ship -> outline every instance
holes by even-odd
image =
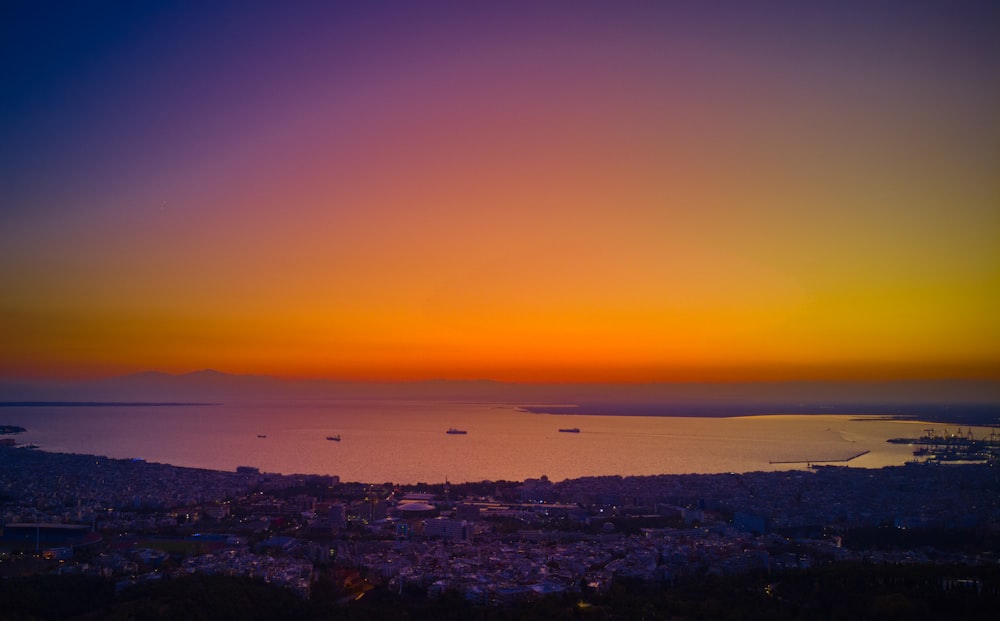
[[[260,438],[266,438],[268,437],[264,434],[258,434],[257,437]]]
[[[467,431],[454,428],[449,428],[446,432],[447,434],[458,435],[462,435],[467,434]]]
[[[580,433],[580,429],[578,428],[560,428],[558,431],[562,433]]]
[[[339,442],[341,441],[341,437],[338,433],[338,435],[328,436],[327,435],[326,440]]]

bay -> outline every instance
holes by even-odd
[[[929,424],[870,416],[812,414],[717,418],[533,414],[512,405],[419,401],[323,401],[257,401],[208,406],[195,405],[90,407],[12,407],[0,409],[1,423],[24,426],[29,431],[16,437],[19,443],[35,443],[47,451],[104,455],[116,458],[137,458],[174,465],[232,471],[239,466],[254,466],[265,472],[338,475],[344,481],[412,483],[453,481],[518,480],[545,475],[554,480],[590,476],[741,472],[797,469],[824,462],[868,469],[901,464],[912,458],[910,446],[885,443],[889,437],[917,437]],[[468,432],[459,436],[444,433],[451,427]],[[560,428],[580,428],[580,433],[562,433]],[[339,434],[339,443],[326,438]]]

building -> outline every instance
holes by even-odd
[[[450,540],[471,542],[473,537],[473,528],[471,524],[464,520],[458,520],[442,518],[440,517],[424,521],[424,535],[428,537],[439,537]]]

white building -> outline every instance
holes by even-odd
[[[440,537],[451,540],[459,540],[471,542],[473,535],[473,525],[466,521],[442,518],[428,519],[424,523],[424,535],[430,537]]]

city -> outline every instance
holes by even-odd
[[[342,482],[335,476],[269,474],[246,466],[227,473],[84,455],[54,454],[8,444],[0,448],[1,575],[59,574],[97,576],[115,583],[116,589],[193,574],[250,577],[280,586],[307,600],[317,583],[337,578],[345,603],[379,590],[431,599],[452,593],[473,606],[508,606],[556,596],[588,597],[606,594],[621,580],[668,587],[709,576],[766,575],[836,563],[996,566],[1000,526],[1000,475],[994,465],[915,464],[878,470],[827,466],[773,473],[667,475],[648,477],[596,477],[553,482],[544,477],[518,482],[439,483],[398,486],[391,483]]]

